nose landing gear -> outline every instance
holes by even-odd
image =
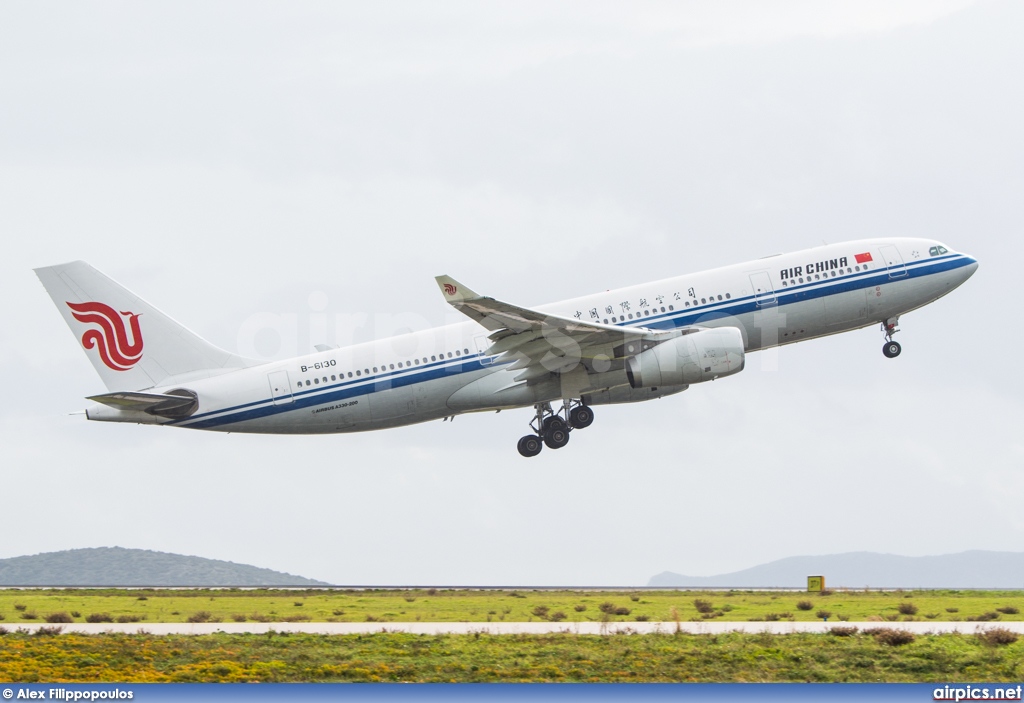
[[[521,438],[518,443],[518,452],[525,457],[533,457],[540,453],[544,445],[552,449],[560,449],[568,443],[571,430],[587,428],[593,421],[594,414],[591,408],[578,400],[565,399],[559,411],[554,411],[549,403],[539,403],[534,406],[536,414],[530,425],[534,433]]]
[[[899,331],[898,326],[899,317],[889,319],[882,323],[882,330],[885,336],[886,342],[883,347],[883,353],[886,358],[894,358],[900,355],[902,348],[900,344],[893,340],[893,336]]]

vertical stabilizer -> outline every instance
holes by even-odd
[[[170,377],[183,376],[203,377],[258,363],[227,352],[209,343],[85,262],[74,262],[34,270],[108,389],[112,391],[141,390],[157,386]]]

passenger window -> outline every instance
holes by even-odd
[[[860,266],[858,265],[856,266],[855,267],[855,271],[859,272],[860,270]]]
[[[705,304],[706,303],[706,299],[705,298],[701,298],[701,304]]]
[[[403,362],[398,362],[398,368],[401,369],[403,368]]]
[[[666,312],[666,309],[663,305],[660,309],[660,310],[662,313]]]
[[[804,280],[801,276],[798,280],[799,280],[799,283],[804,283]]]
[[[671,303],[668,307],[669,311],[675,310],[674,309],[673,304],[672,306]]]
[[[470,353],[468,349],[469,348],[467,348],[463,350],[465,352],[463,353],[468,355]]]
[[[314,382],[315,384],[319,384],[319,380],[318,378],[314,378]]]
[[[604,319],[603,322],[603,324],[607,324],[609,323],[608,319]]]
[[[461,352],[460,350],[456,350],[455,354],[457,355],[455,356],[461,356]]]
[[[352,372],[348,372],[347,376],[349,377],[347,378],[351,378],[353,377],[353,373]]]
[[[436,356],[432,355],[431,357],[431,361],[436,361]]]
[[[331,381],[335,381],[336,379],[335,375],[332,374],[331,379]]]
[[[327,376],[323,377],[323,382],[326,384],[328,381]]]
[[[373,367],[373,373],[378,373],[378,367]]]
[[[361,376],[361,371],[357,369],[355,373],[357,377],[360,376]]]

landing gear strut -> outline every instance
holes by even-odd
[[[555,412],[549,402],[535,404],[535,416],[529,425],[534,433],[521,438],[518,443],[518,452],[525,457],[533,457],[540,453],[544,445],[552,449],[560,449],[568,443],[572,429],[584,429],[593,422],[594,414],[591,408],[578,400],[564,399],[560,410]]]
[[[893,340],[893,336],[900,330],[897,328],[899,317],[889,319],[882,323],[882,330],[885,336],[886,342],[883,347],[883,354],[888,358],[894,358],[900,355],[902,349],[900,344]]]

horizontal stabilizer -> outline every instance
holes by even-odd
[[[196,408],[197,400],[194,395],[184,395],[164,394],[128,391],[94,395],[87,399],[121,410],[138,411],[168,417],[179,417],[189,415]]]

